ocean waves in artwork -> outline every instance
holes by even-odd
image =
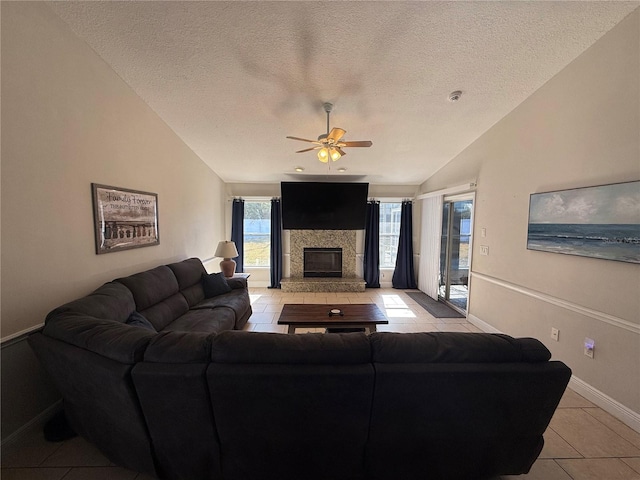
[[[640,224],[565,224],[543,223],[529,223],[527,249],[574,255],[584,256],[635,263],[640,263]]]

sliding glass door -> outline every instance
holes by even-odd
[[[467,198],[444,199],[441,244],[439,298],[464,314],[467,309],[470,263],[473,201],[473,197]]]

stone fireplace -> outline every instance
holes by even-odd
[[[342,277],[356,277],[356,231],[352,230],[290,230],[290,276],[293,278],[300,277],[304,277],[304,248],[340,248],[342,251]]]
[[[364,279],[356,277],[356,230],[290,230],[290,278],[282,278],[282,290],[290,292],[357,292],[366,290]],[[311,277],[305,276],[304,253],[305,249],[310,250],[326,250],[330,249],[341,250],[341,277]]]

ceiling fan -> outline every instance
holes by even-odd
[[[333,106],[331,103],[324,103],[323,107],[327,115],[327,133],[319,136],[317,141],[291,136],[287,136],[286,138],[313,143],[317,146],[297,151],[296,153],[302,153],[313,150],[318,150],[318,159],[324,163],[328,163],[330,158],[333,162],[347,154],[341,149],[345,147],[368,147],[372,146],[372,141],[341,141],[346,131],[340,128],[335,127],[329,131],[329,116]]]

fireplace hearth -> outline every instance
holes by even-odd
[[[304,248],[303,253],[303,277],[342,277],[342,248]]]

